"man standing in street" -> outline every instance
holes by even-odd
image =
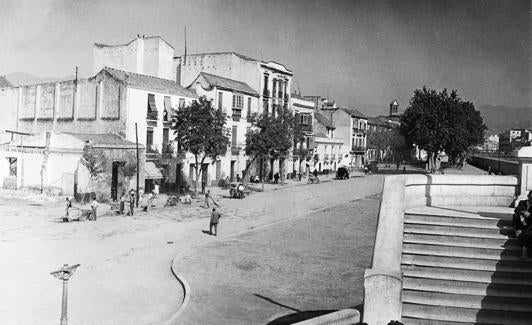
[[[211,196],[210,191],[211,190],[207,190],[207,192],[205,194],[205,202],[206,208],[209,208],[210,206],[209,201],[212,200],[213,204],[217,206],[219,206],[215,201],[213,197]]]
[[[129,204],[129,215],[132,216],[133,216],[134,212],[135,200],[135,194],[134,190],[132,190],[130,191]]]
[[[217,236],[217,229],[220,217],[221,217],[221,215],[214,207],[212,210],[210,221],[209,231],[211,235]],[[213,232],[213,227],[214,229],[214,235]]]

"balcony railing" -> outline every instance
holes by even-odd
[[[149,120],[157,120],[158,118],[158,112],[156,111],[149,111],[148,110],[146,119]]]
[[[242,109],[240,108],[233,107],[232,110],[232,117],[234,121],[239,121],[242,116]]]
[[[354,152],[364,152],[366,151],[366,147],[364,146],[352,146],[352,147],[351,151]]]
[[[244,147],[243,143],[239,142],[233,142],[235,143],[231,143],[231,151],[232,155],[238,155],[240,152]]]
[[[312,132],[312,125],[310,124],[300,124],[299,126],[301,131],[306,132]]]
[[[361,128],[353,127],[353,132],[356,133],[366,133],[366,129],[365,128]]]
[[[169,141],[171,142],[163,143],[162,146],[162,154],[166,156],[171,156],[173,155],[175,151],[174,147],[173,142]]]

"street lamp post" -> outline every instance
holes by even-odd
[[[54,276],[63,281],[62,304],[61,314],[60,325],[68,325],[67,314],[67,308],[68,286],[68,281],[75,271],[80,264],[73,265],[68,267],[68,264],[64,264],[64,266],[60,269],[51,273]]]

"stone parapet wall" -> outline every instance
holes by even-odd
[[[385,179],[378,221],[373,256],[372,268],[365,271],[364,294],[364,322],[370,325],[386,325],[391,320],[400,320],[402,313],[402,281],[401,262],[403,242],[404,211],[409,208],[420,206],[450,205],[455,206],[508,206],[519,191],[519,178],[515,176],[459,175],[403,175],[391,176]]]

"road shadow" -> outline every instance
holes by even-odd
[[[201,232],[207,235],[212,235],[210,231],[208,230],[201,230]]]

